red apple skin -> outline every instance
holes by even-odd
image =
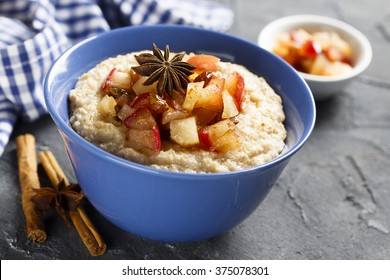
[[[157,125],[149,129],[142,130],[136,129],[128,129],[128,137],[129,145],[136,150],[142,153],[149,155],[156,155],[160,152],[161,148],[161,139],[159,130]]]
[[[220,60],[218,57],[211,55],[204,54],[200,54],[192,57],[186,61],[190,64],[196,67],[195,71],[200,72],[205,71],[209,71],[214,72],[218,71],[218,64]]]
[[[227,89],[229,93],[234,99],[236,103],[238,109],[240,113],[242,110],[242,103],[244,99],[245,95],[245,90],[244,92],[245,87],[245,83],[244,79],[238,72],[234,72],[233,74],[228,76],[225,80],[224,89]]]
[[[305,57],[311,58],[315,58],[318,54],[322,52],[321,44],[320,46],[318,43],[311,40],[307,40],[303,45],[300,50],[300,54]]]
[[[122,93],[129,93],[131,92],[132,82],[132,78],[130,73],[123,72],[119,71],[118,72],[116,68],[113,68],[109,73],[101,87],[101,90],[106,93],[110,95],[114,95],[116,96]]]
[[[156,126],[156,122],[150,110],[145,107],[141,107],[136,111],[128,116],[128,117],[124,119],[123,123],[127,128],[132,129],[139,129],[141,130],[150,129],[155,126]]]
[[[227,119],[222,121],[221,121],[212,125],[204,127],[199,130],[199,137],[204,148],[207,150],[214,152],[227,152],[239,148],[240,144],[240,138],[235,125],[231,120]]]
[[[153,141],[152,149],[154,154],[158,154],[160,152],[161,148],[161,139],[159,130],[157,125],[155,125],[152,129],[152,133],[153,137],[152,141]]]
[[[209,133],[208,133],[206,128],[201,128],[199,131],[199,138],[201,143],[206,150],[212,151],[212,146],[211,139]]]
[[[108,93],[112,78],[116,70],[116,68],[113,68],[108,75],[105,81],[102,86],[102,91]]]
[[[137,109],[143,107],[145,107],[149,108],[150,106],[149,93],[145,93],[138,96],[130,103],[130,107]]]

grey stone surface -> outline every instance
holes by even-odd
[[[236,11],[235,24],[229,32],[254,42],[261,29],[269,22],[280,17],[292,14],[320,14],[341,19],[360,29],[369,39],[373,47],[374,54],[372,63],[364,74],[336,97],[317,104],[318,113],[316,126],[308,142],[292,160],[264,202],[247,220],[226,234],[205,241],[186,244],[168,244],[145,240],[122,231],[111,224],[96,212],[89,204],[85,203],[86,210],[108,245],[107,252],[100,259],[390,259],[390,84],[389,80],[390,74],[390,2],[386,0],[374,0],[369,2],[361,0],[331,1],[287,0],[259,1],[253,0],[235,1],[228,1]],[[19,122],[0,162],[0,259],[92,259],[72,227],[67,229],[63,221],[54,216],[46,216],[48,240],[41,245],[34,244],[26,239],[17,169],[15,137],[22,133],[33,133],[37,138],[38,149],[51,148],[68,174],[73,174],[62,143],[52,120],[47,116],[31,124]]]

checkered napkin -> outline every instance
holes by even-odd
[[[118,27],[131,25],[168,23],[192,25],[225,32],[231,26],[233,19],[233,12],[225,6],[215,2],[199,0],[0,0],[0,157],[3,152],[17,119],[32,122],[47,113],[43,95],[43,82],[46,74],[55,59],[74,43],[93,35]]]

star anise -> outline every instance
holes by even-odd
[[[158,47],[153,43],[152,49],[154,54],[148,53],[142,53],[139,55],[135,55],[135,58],[140,65],[140,66],[131,67],[136,73],[142,76],[146,76],[150,77],[142,84],[146,86],[150,85],[157,81],[157,92],[159,96],[164,96],[164,91],[166,91],[169,96],[173,96],[173,89],[181,94],[185,94],[185,90],[189,81],[189,76],[193,74],[192,70],[197,68],[186,62],[182,61],[185,54],[181,53],[176,54],[170,61],[169,59],[170,53],[169,46],[166,44],[164,55]]]
[[[38,189],[34,189],[37,193],[30,199],[35,203],[39,209],[44,211],[46,210],[53,209],[61,216],[68,226],[71,226],[66,214],[65,210],[75,210],[84,196],[80,191],[79,184],[72,184],[66,185],[64,180],[61,180],[60,183],[52,188],[50,187],[46,187]]]

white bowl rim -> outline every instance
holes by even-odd
[[[304,24],[306,25],[311,23],[316,24],[323,24],[343,31],[355,38],[362,48],[362,54],[359,59],[359,63],[353,67],[351,71],[343,74],[332,76],[324,76],[308,74],[300,71],[297,71],[304,79],[317,82],[334,82],[351,79],[364,71],[369,65],[372,59],[372,48],[370,42],[363,33],[351,25],[335,18],[320,15],[308,14],[296,14],[277,19],[271,22],[264,27],[259,34],[257,42],[259,46],[263,47],[263,42],[267,41],[267,34],[272,30],[278,27],[286,27],[298,24]]]

